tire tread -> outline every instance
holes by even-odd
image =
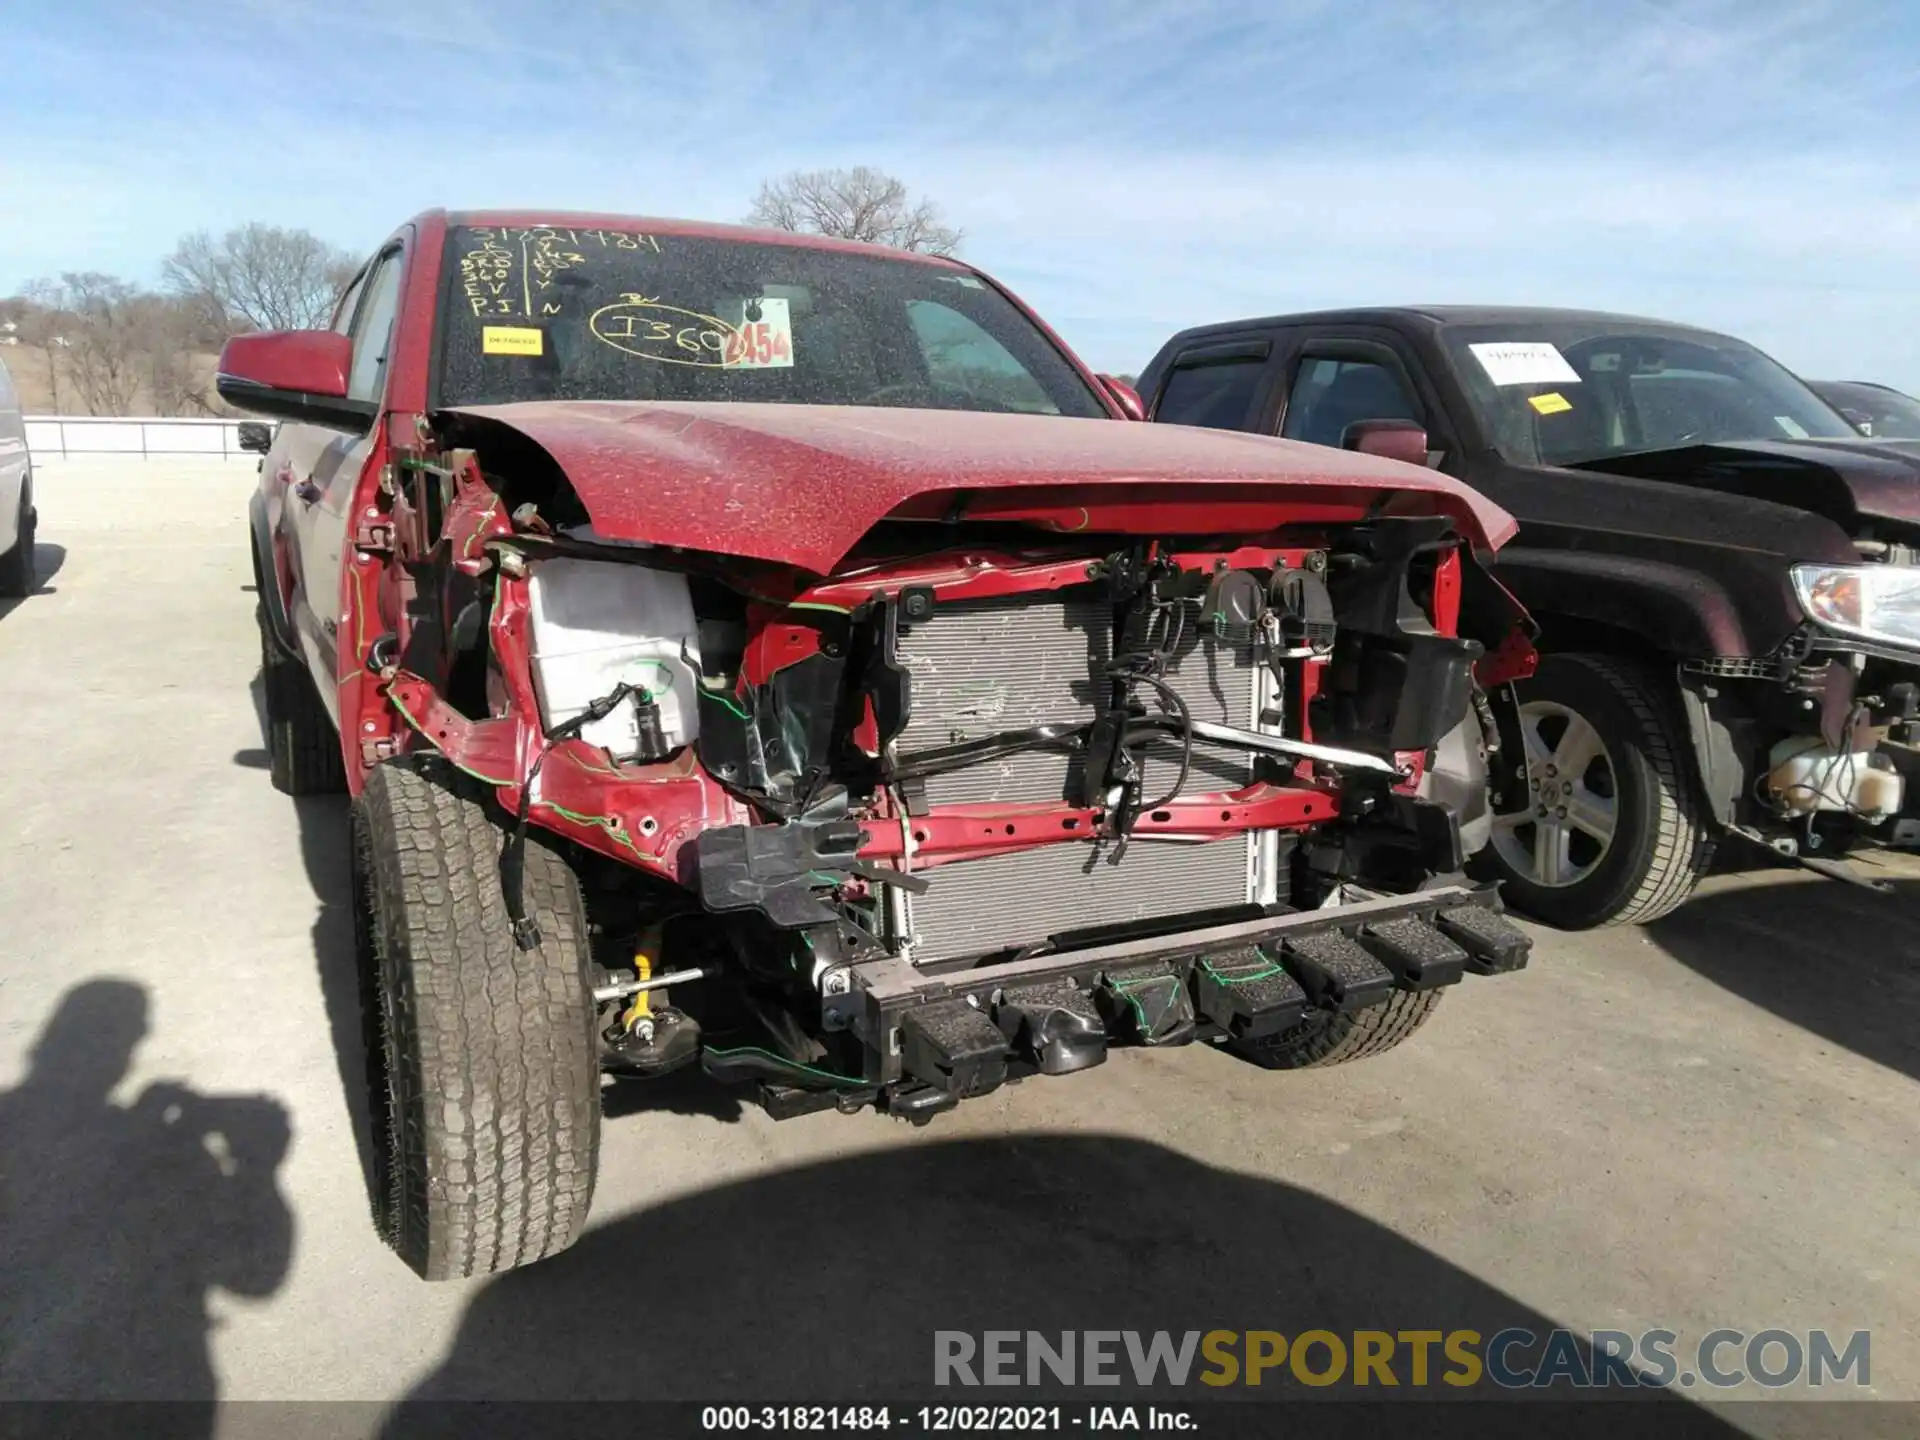
[[[533,951],[520,951],[512,936],[497,873],[504,832],[473,782],[442,765],[431,778],[405,757],[374,768],[361,801],[375,954],[382,1004],[391,1116],[388,1236],[405,1260],[428,1279],[460,1278],[523,1266],[567,1248],[581,1233],[592,1200],[600,1121],[594,1009],[587,987],[588,937],[578,882],[562,856],[530,834],[525,857],[525,894],[543,937]]]
[[[1432,1016],[1444,993],[1441,989],[1416,992],[1396,990],[1383,1002],[1353,1013],[1315,1014],[1294,1029],[1256,1040],[1234,1042],[1235,1053],[1267,1069],[1320,1068],[1370,1058],[1388,1052],[1408,1040]]]
[[[1556,668],[1579,667],[1620,702],[1631,723],[1631,734],[1609,734],[1602,728],[1617,771],[1623,764],[1640,767],[1652,798],[1648,837],[1643,843],[1644,860],[1627,866],[1625,872],[1589,894],[1570,898],[1588,879],[1560,891],[1546,891],[1507,871],[1490,846],[1482,856],[1487,871],[1506,876],[1505,894],[1515,907],[1562,928],[1581,929],[1646,923],[1664,917],[1684,903],[1711,862],[1717,839],[1707,819],[1690,762],[1690,746],[1665,684],[1652,666],[1614,655],[1590,652],[1566,652],[1549,655],[1545,663]],[[1626,838],[1624,818],[1615,843]]]
[[[1573,656],[1607,681],[1635,715],[1640,727],[1639,746],[1656,778],[1662,800],[1655,815],[1656,833],[1650,867],[1629,896],[1602,924],[1607,926],[1647,923],[1673,912],[1689,897],[1697,881],[1710,865],[1717,839],[1702,821],[1700,801],[1685,755],[1684,743],[1652,677],[1644,667],[1605,654],[1584,654]]]

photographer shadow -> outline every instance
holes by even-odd
[[[101,979],[77,985],[64,996],[33,1045],[28,1074],[0,1102],[0,1226],[7,1256],[0,1288],[0,1400],[161,1400],[175,1402],[155,1423],[171,1435],[212,1434],[217,1388],[208,1347],[210,1291],[263,1299],[278,1290],[290,1269],[294,1221],[275,1178],[290,1143],[290,1120],[278,1101],[259,1095],[202,1095],[180,1082],[156,1082],[125,1105],[113,1098],[150,1026],[147,992],[132,981]]]
[[[1448,1366],[1437,1343],[1427,1385],[1414,1386],[1409,1356],[1401,1354],[1397,1390],[1299,1384],[1283,1364],[1257,1387],[1198,1384],[1208,1365],[1197,1356],[1182,1389],[1030,1384],[1009,1389],[935,1389],[935,1332],[1040,1331],[1056,1344],[1062,1331],[1280,1331],[1477,1331],[1483,1340],[1510,1326],[1543,1336],[1557,1323],[1424,1248],[1341,1205],[1296,1187],[1211,1167],[1162,1146],[1119,1136],[1034,1135],[900,1145],[686,1194],[594,1228],[560,1257],[496,1278],[472,1299],[449,1356],[388,1419],[388,1435],[506,1433],[529,1417],[514,1401],[696,1400],[707,1404],[1045,1401],[1071,1407],[1151,1397],[1166,1401],[1345,1399],[1486,1400],[1504,1394],[1494,1387],[1439,1383]],[[1645,1433],[1618,1403],[1631,1394],[1634,1415],[1699,1422],[1686,1433],[1738,1434],[1667,1391],[1597,1392],[1609,1434]],[[1547,1422],[1534,1405],[1494,1407],[1533,1418],[1460,1429],[1458,1433],[1566,1433],[1564,1405]],[[1384,1417],[1371,1408],[1356,1415],[1357,1433],[1378,1434]],[[610,1303],[639,1337],[608,1333]]]

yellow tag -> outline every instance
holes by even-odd
[[[1556,391],[1529,397],[1529,403],[1541,416],[1565,412],[1572,409],[1571,403]]]
[[[541,329],[528,327],[483,326],[483,353],[489,355],[539,356],[543,354],[544,333]]]

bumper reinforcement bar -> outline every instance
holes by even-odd
[[[953,971],[927,973],[898,958],[853,966],[849,992],[835,1001],[844,1022],[864,1040],[868,1084],[897,1093],[900,1109],[931,1112],[996,1088],[1011,1075],[1070,1073],[1102,1062],[1109,1042],[1157,1046],[1204,1038],[1259,1038],[1292,1027],[1316,1011],[1350,1013],[1385,1001],[1396,991],[1424,991],[1525,967],[1532,941],[1503,915],[1494,889],[1458,886],[1305,912],[1292,912]]]

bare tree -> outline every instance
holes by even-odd
[[[763,182],[747,218],[750,223],[798,232],[852,239],[940,255],[953,255],[965,237],[961,230],[946,225],[937,206],[928,199],[912,200],[904,181],[862,165],[853,169],[794,172],[780,178]]]
[[[65,272],[59,284],[60,308],[72,316],[62,353],[75,389],[91,413],[105,415],[128,414],[140,388],[144,341],[138,291],[125,281],[99,272]]]
[[[209,392],[209,377],[196,362],[199,354],[222,339],[207,335],[205,318],[197,308],[170,296],[140,295],[131,306],[130,323],[138,355],[141,382],[156,414],[173,416],[206,415],[216,411]]]
[[[202,306],[186,300],[143,290],[115,277],[94,272],[68,272],[56,280],[31,281],[19,296],[0,301],[0,313],[16,318],[20,341],[40,352],[52,413],[191,415],[217,413],[220,408],[211,397],[209,355],[232,331],[225,325],[209,328]]]
[[[61,408],[62,359],[68,340],[65,332],[69,327],[70,317],[64,308],[64,297],[59,283],[44,278],[31,281],[22,288],[19,323],[22,342],[41,350],[53,414],[64,413]]]
[[[208,321],[217,317],[229,332],[236,328],[279,329],[319,328],[328,325],[334,305],[357,267],[353,256],[304,230],[282,228],[253,222],[216,237],[205,231],[186,236],[161,266],[166,285],[175,295],[204,308]]]

